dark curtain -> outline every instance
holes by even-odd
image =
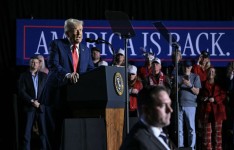
[[[0,32],[1,39],[0,48],[0,67],[1,71],[0,76],[2,88],[1,93],[1,110],[0,108],[1,120],[5,123],[1,123],[0,128],[0,147],[5,144],[9,150],[15,147],[15,133],[14,128],[15,128],[13,115],[12,100],[13,94],[17,92],[16,85],[19,73],[25,68],[15,65],[16,61],[16,19],[60,19],[77,18],[83,20],[105,20],[105,10],[109,10],[122,11],[128,14],[129,18],[133,20],[212,20],[233,20],[234,12],[233,6],[231,0],[12,0],[4,1],[4,0],[0,2],[1,11]]]

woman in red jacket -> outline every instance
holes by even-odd
[[[129,104],[129,108],[130,114],[129,112],[130,117],[136,117],[138,116],[137,109],[137,97],[138,93],[143,87],[141,80],[138,79],[137,74],[137,67],[133,65],[129,65],[128,68],[128,81],[129,93],[129,97],[130,101]]]
[[[225,121],[226,117],[226,112],[225,108],[224,101],[226,98],[226,93],[224,89],[215,81],[216,73],[216,71],[214,67],[210,67],[207,71],[207,78],[203,83],[202,89],[201,92],[201,101],[202,99],[201,106],[201,112],[202,116],[200,116],[202,122],[203,128],[203,149],[206,150],[222,150],[222,124],[224,119]]]

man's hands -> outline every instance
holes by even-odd
[[[40,103],[36,100],[32,99],[31,101],[32,105],[36,108],[39,108],[40,107]]]
[[[129,94],[138,94],[139,90],[138,92],[138,89],[132,88],[130,89],[129,90]]]
[[[197,62],[197,65],[200,65],[202,59],[202,55],[200,55]]]
[[[201,100],[206,101],[208,101],[213,103],[214,101],[215,103],[215,99],[212,97],[208,98],[210,97],[205,97]]]
[[[183,78],[182,79],[182,83],[186,85],[188,87],[192,87],[192,85],[190,81],[190,80]]]
[[[68,79],[69,79],[71,83],[77,83],[79,78],[79,74],[75,72],[74,72],[72,73],[71,73],[66,76],[67,78]]]

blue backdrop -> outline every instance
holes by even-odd
[[[170,34],[168,40],[163,37],[159,30],[154,27],[153,23],[160,20],[154,21],[131,21],[132,26],[136,34],[136,36],[127,40],[127,51],[129,60],[134,62],[138,66],[144,63],[143,50],[154,52],[156,56],[160,58],[164,65],[171,64],[171,56],[173,49],[170,45],[172,37],[179,43],[180,47],[179,49],[182,51],[183,59],[192,59],[196,60],[202,50],[206,50],[210,53],[212,65],[220,67],[226,66],[229,61],[234,61],[234,21],[161,21],[169,32]],[[47,58],[49,54],[48,48],[51,40],[59,38],[65,38],[63,26],[64,24],[64,20],[17,20],[17,61],[17,65],[28,65],[28,60],[32,55],[41,54]],[[115,51],[116,51],[120,48],[124,49],[124,40],[117,34],[113,33],[108,21],[104,20],[84,20],[84,32],[83,43],[90,47],[90,48],[96,46],[100,48],[102,57],[107,61],[112,62],[112,52],[111,47],[106,44],[86,43],[84,39],[86,38],[90,38],[94,39],[101,38],[112,44]]]

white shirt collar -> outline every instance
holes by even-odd
[[[151,126],[150,127],[156,137],[160,137],[159,136],[162,131],[162,129],[157,127]]]
[[[142,123],[149,127],[152,131],[155,137],[164,145],[167,150],[170,150],[169,146],[165,143],[163,139],[159,137],[159,136],[163,130],[162,129],[162,128],[157,127],[149,125],[145,120],[143,116],[140,118],[140,119]]]
[[[160,137],[159,136],[162,131],[162,128],[157,127],[149,125],[145,120],[144,117],[141,117],[140,120],[147,126],[151,129],[156,137]]]
[[[76,44],[76,51],[78,55],[79,53],[79,44]],[[71,53],[73,49],[73,45],[71,43],[70,47]]]
[[[73,47],[73,44],[71,44],[70,47],[71,51]],[[79,45],[80,44],[75,44],[78,49]]]

